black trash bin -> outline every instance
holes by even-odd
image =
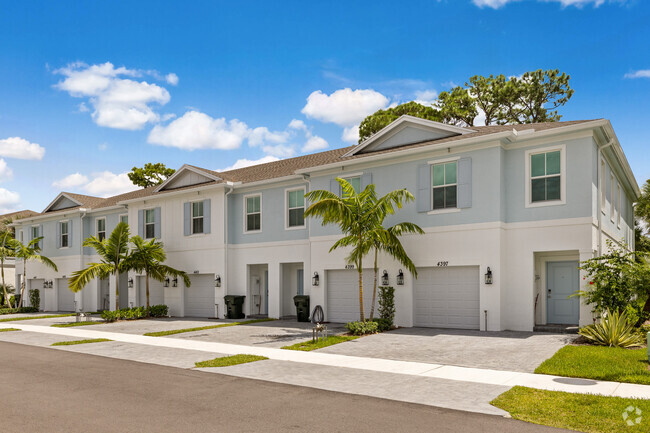
[[[296,295],[293,299],[296,307],[297,315],[297,322],[309,322],[310,301],[310,297],[307,295]]]
[[[224,299],[226,306],[227,315],[225,316],[229,319],[240,319],[245,317],[243,313],[243,305],[245,296],[241,295],[225,295]]]

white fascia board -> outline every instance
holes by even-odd
[[[232,185],[235,189],[243,189],[245,188],[261,186],[278,183],[298,180],[306,182],[302,175],[296,174],[297,175],[292,175],[275,178],[246,183],[239,182]]]
[[[614,142],[612,148],[618,160],[618,162],[626,177],[627,182],[636,196],[636,200],[641,195],[641,191],[631,168],[620,143],[612,126],[610,121],[606,120],[603,126],[605,132]]]
[[[114,210],[122,210],[126,209],[126,205],[115,205],[113,206],[97,208],[92,208],[86,209],[87,213],[93,213],[93,214],[102,212],[106,212]]]
[[[158,192],[162,190],[167,184],[180,175],[183,171],[188,170],[216,181],[222,180],[223,179],[206,172],[205,172],[187,164],[182,165],[173,175],[168,178],[154,189],[154,192]]]
[[[31,222],[44,220],[51,219],[59,219],[67,217],[74,214],[81,214],[89,211],[89,209],[83,208],[76,208],[68,210],[54,211],[57,213],[44,214],[26,218],[19,219],[14,221],[10,226],[15,226]]]
[[[153,200],[157,200],[179,195],[211,189],[217,189],[222,188],[226,186],[231,186],[234,184],[231,182],[225,182],[221,183],[200,186],[189,188],[185,188],[181,190],[176,191],[174,190],[155,195],[151,195],[133,199],[119,201],[117,205],[127,205],[131,203],[135,203]]]

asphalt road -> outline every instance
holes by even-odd
[[[210,432],[283,432],[289,431],[330,432],[497,432],[501,433],[560,432],[558,430],[498,417],[293,386],[75,353],[10,343],[0,343],[0,431],[7,433],[65,432],[114,433],[157,432],[191,433]]]

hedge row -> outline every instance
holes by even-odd
[[[101,317],[107,322],[113,322],[119,320],[132,320],[143,319],[149,317],[166,317],[168,314],[168,309],[167,305],[162,304],[160,305],[153,305],[148,308],[144,307],[138,307],[123,309],[112,311],[107,310],[102,312]]]

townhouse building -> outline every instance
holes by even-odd
[[[223,172],[185,165],[160,185],[108,198],[100,198],[62,192],[41,213],[15,222],[17,235],[22,242],[43,235],[43,253],[58,264],[57,272],[30,261],[25,287],[41,289],[42,308],[47,311],[93,311],[114,307],[114,281],[97,280],[75,295],[66,288],[69,275],[98,258],[81,244],[87,236],[107,237],[120,220],[129,223],[132,234],[163,240],[169,265],[187,272],[193,284],[186,288],[181,280],[151,283],[151,304],[167,303],[173,316],[224,317],[224,295],[245,295],[244,314],[278,318],[295,314],[293,295],[310,294],[311,306],[323,305],[327,321],[340,322],[359,319],[357,273],[345,260],[346,250],[328,252],[340,235],[337,228],[303,216],[307,192],[323,188],[340,194],[337,177],[345,178],[360,190],[372,182],[380,195],[398,188],[407,188],[416,198],[386,222],[391,225],[401,221],[415,222],[426,234],[403,236],[402,243],[418,269],[417,279],[389,257],[380,256],[380,272],[395,289],[397,325],[470,329],[532,331],[535,325],[592,323],[591,307],[569,295],[585,284],[577,263],[604,252],[607,239],[634,247],[633,204],[641,193],[610,122],[605,119],[521,125],[458,127],[407,116],[403,116],[359,145]],[[131,272],[120,276],[120,307],[144,305],[144,277]],[[365,288],[372,288],[372,262],[366,259]],[[22,279],[20,264],[15,275],[17,287]],[[365,290],[366,311],[370,303],[371,290]]]

